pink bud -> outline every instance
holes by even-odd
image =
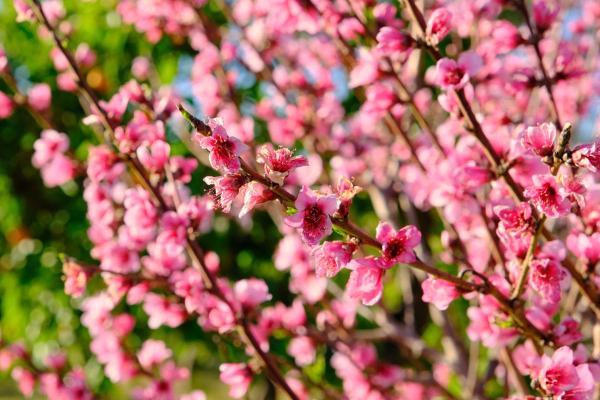
[[[338,25],[338,30],[340,34],[344,40],[355,40],[360,35],[364,34],[364,27],[357,18],[344,18]]]
[[[252,373],[246,365],[241,363],[226,363],[220,365],[219,369],[220,371],[220,378],[222,382],[230,386],[229,395],[234,398],[241,398],[246,394],[252,379]]]
[[[431,303],[441,310],[446,310],[451,302],[461,295],[453,284],[444,280],[428,277],[422,284],[423,294],[422,298],[424,302]]]
[[[497,21],[494,25],[492,32],[492,37],[494,45],[495,50],[499,53],[505,53],[510,51],[517,47],[523,40],[517,28],[511,23],[507,21]]]
[[[543,32],[550,28],[555,21],[558,15],[559,7],[555,5],[553,6],[549,6],[549,0],[536,0],[533,5],[533,14],[535,23],[539,31]]]
[[[234,291],[235,295],[238,301],[245,307],[252,308],[262,303],[271,299],[267,285],[263,280],[255,278],[245,279],[235,282]]]
[[[132,69],[132,73],[135,78],[141,81],[148,79],[151,67],[150,61],[147,57],[138,56],[133,60]]]
[[[5,52],[1,47],[0,49],[0,74],[3,74],[8,72],[9,70],[8,58]]]
[[[526,149],[531,150],[537,155],[541,157],[551,156],[552,154],[557,133],[555,125],[551,123],[544,123],[537,126],[528,127],[522,134],[521,143]]]
[[[36,110],[41,112],[47,110],[50,106],[52,94],[49,85],[45,84],[38,84],[33,86],[30,90],[28,94],[28,102],[30,106]]]
[[[172,352],[162,341],[149,339],[145,341],[137,355],[139,361],[141,366],[147,370],[151,370],[155,366],[161,364],[172,356]]]
[[[14,111],[15,106],[13,100],[8,96],[2,92],[0,92],[0,119],[5,119],[11,116]]]
[[[75,59],[78,64],[82,66],[89,67],[93,66],[96,61],[96,55],[94,51],[90,47],[87,43],[81,43],[77,48],[75,54]]]
[[[432,44],[435,45],[437,44],[450,32],[452,19],[452,13],[444,8],[439,8],[434,11],[431,15],[427,23],[426,32],[427,37]]]
[[[413,46],[413,41],[411,37],[397,28],[387,26],[380,29],[376,37],[378,43],[377,48],[382,51],[383,54],[389,55],[393,55],[407,51]]]
[[[304,366],[309,365],[314,362],[316,355],[316,350],[314,342],[310,338],[306,336],[299,336],[293,338],[290,342],[288,348],[288,353],[294,357],[296,364],[300,366]]]

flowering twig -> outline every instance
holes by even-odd
[[[270,356],[263,351],[243,315],[240,315],[222,292],[204,261],[204,253],[198,244],[188,233],[186,239],[188,249],[194,264],[202,273],[207,289],[225,303],[236,316],[237,324],[241,326],[247,343],[259,357],[266,367],[269,376],[275,384],[285,391],[292,400],[298,400],[298,397],[281,374]],[[99,104],[99,100],[91,88],[84,79],[72,55],[65,47],[47,18],[38,0],[34,0],[33,5],[39,17],[39,21],[51,32],[54,43],[67,60],[71,69],[78,78],[78,84],[82,92],[95,107],[106,130],[110,133],[110,137],[114,138],[114,128],[105,112]],[[158,189],[151,182],[144,168],[134,155],[128,155],[127,160],[144,181],[164,212],[170,209]]]
[[[495,171],[502,166],[502,159],[496,152],[491,143],[485,134],[465,94],[464,89],[460,88],[456,93],[462,114],[466,117],[472,129],[473,134],[482,147],[485,155]],[[588,299],[596,314],[600,316],[600,296],[597,289],[593,287],[591,282],[586,281],[569,257],[563,262],[568,271],[573,277],[581,291]],[[520,202],[526,201],[522,188],[512,177],[509,173],[505,173],[500,176],[509,188],[514,197]],[[426,23],[424,17],[414,0],[405,0],[409,7],[414,18],[417,22],[421,33],[425,35]],[[428,45],[425,48],[432,54],[436,61],[441,60],[441,55],[435,47]],[[542,234],[546,239],[551,240],[555,239],[553,234],[542,227]],[[534,213],[536,219],[541,218]]]
[[[532,325],[530,321],[519,310],[514,310],[509,301],[491,282],[481,275],[477,275],[484,279],[484,284],[481,286],[465,280],[431,266],[416,257],[416,261],[406,264],[412,267],[427,273],[435,277],[449,282],[455,285],[457,289],[467,292],[477,291],[488,293],[497,299],[501,305],[502,309],[514,318],[515,322],[531,337],[544,342],[548,341],[548,337]],[[252,179],[261,183],[271,190],[285,204],[290,203],[295,201],[296,197],[280,187],[274,182],[259,173],[251,167],[240,158],[240,165],[242,170]],[[349,220],[331,216],[331,222],[341,228],[361,242],[376,248],[381,249],[382,245],[379,241],[357,227]],[[187,119],[198,132],[203,135],[209,135],[212,131],[207,124],[195,117],[180,104],[178,107],[183,116]]]

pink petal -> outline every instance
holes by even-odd
[[[381,242],[386,242],[393,237],[395,233],[393,227],[387,222],[380,222],[377,227],[376,230],[376,239]]]
[[[298,211],[302,211],[309,205],[315,203],[317,199],[315,195],[307,186],[303,186],[295,202],[295,206]]]
[[[470,51],[461,54],[458,60],[458,64],[467,71],[470,76],[474,76],[481,68],[483,65],[483,61],[481,57],[477,53]]]

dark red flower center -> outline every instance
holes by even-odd
[[[323,212],[318,205],[314,204],[307,207],[304,211],[304,219],[303,224],[306,228],[310,230],[315,229],[320,229],[324,225],[326,216]]]
[[[214,137],[215,145],[213,150],[219,158],[228,159],[234,157],[234,143],[226,138],[220,137]]]
[[[457,66],[447,71],[445,77],[446,82],[454,85],[459,84],[464,75],[464,70],[461,68]]]
[[[388,260],[393,260],[400,256],[405,250],[404,241],[399,238],[393,238],[385,244],[384,249],[384,255]]]

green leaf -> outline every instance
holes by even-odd
[[[292,215],[297,213],[298,211],[295,207],[289,206],[288,206],[286,210],[287,215]]]
[[[332,225],[334,226],[332,227],[334,232],[344,237],[348,234],[343,230],[343,229],[336,225]]]
[[[506,319],[496,318],[495,322],[496,324],[497,325],[502,328],[510,328],[514,327],[514,321],[513,323],[512,319]]]

